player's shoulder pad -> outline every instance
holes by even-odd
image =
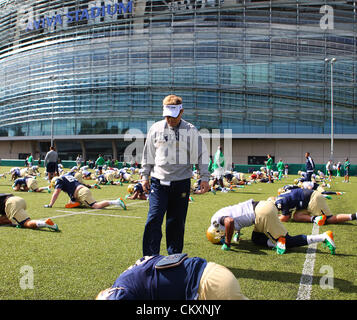
[[[155,266],[156,269],[164,269],[174,267],[179,265],[189,256],[185,253],[177,253],[179,254],[174,254],[167,256],[164,257],[157,262]]]

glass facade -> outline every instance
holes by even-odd
[[[357,134],[357,59],[356,55],[357,29],[357,1],[248,1],[236,0],[98,1],[67,0],[33,1],[9,0],[0,2],[0,136],[7,137],[27,136],[49,136],[52,130],[51,119],[55,136],[123,134],[131,127],[146,133],[148,122],[162,119],[162,99],[168,94],[174,93],[183,97],[186,119],[201,129],[232,129],[233,134],[325,134],[330,134],[331,80],[331,66],[324,58],[338,58],[333,66],[334,102],[334,129],[336,134]]]

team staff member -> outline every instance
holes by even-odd
[[[50,149],[49,153],[48,151],[45,157],[44,164],[46,168],[46,171],[48,175],[48,181],[51,181],[52,179],[56,174],[59,175],[58,170],[58,155],[53,146],[51,146]]]
[[[137,262],[122,273],[115,281],[111,288],[101,291],[96,298],[98,300],[249,300],[241,292],[239,282],[231,271],[223,266],[212,262],[208,262],[200,257],[188,257],[184,254],[178,256],[177,262],[172,264],[172,260],[175,260],[175,256],[170,256],[166,257],[159,255],[141,258]],[[167,259],[168,265],[164,264]],[[160,263],[162,267],[158,267]]]
[[[119,206],[126,210],[125,204],[121,198],[119,198],[116,200],[105,200],[98,202],[94,199],[89,189],[72,176],[70,175],[64,175],[60,177],[54,177],[51,182],[54,186],[55,190],[52,196],[50,203],[44,207],[50,208],[54,205],[61,191],[66,192],[70,198],[71,202],[67,203],[65,207],[70,208],[77,207],[81,205],[95,209],[101,209],[108,206],[112,205]]]
[[[24,199],[20,197],[9,194],[0,194],[0,225],[7,225],[9,224],[25,228],[35,229],[48,227],[47,228],[57,231],[59,230],[57,225],[51,219],[41,220],[32,220],[28,215],[26,211],[26,203]]]
[[[306,170],[306,181],[311,181],[311,178],[314,172],[315,168],[315,164],[309,152],[307,152],[305,153],[306,163],[305,162]]]
[[[143,152],[142,169],[143,188],[145,192],[150,191],[149,202],[149,209],[143,237],[143,256],[150,256],[159,254],[162,235],[161,226],[166,212],[166,238],[167,252],[170,254],[182,252],[184,241],[184,231],[190,193],[190,179],[192,175],[192,165],[194,164],[200,173],[202,193],[208,192],[209,188],[208,156],[206,146],[197,129],[191,124],[182,119],[183,110],[182,103],[182,98],[175,95],[169,95],[163,99],[163,115],[165,119],[153,124],[148,133]],[[151,176],[151,186],[150,188],[149,176]]]
[[[287,248],[303,246],[316,242],[324,242],[329,248],[333,255],[335,251],[335,246],[332,232],[328,231],[319,235],[304,235],[290,236],[284,226],[280,221],[278,217],[278,211],[273,202],[269,201],[255,201],[251,199],[235,205],[226,207],[221,209],[214,214],[211,219],[211,225],[207,231],[207,237],[210,242],[217,243],[224,239],[222,250],[230,250],[232,237],[234,232],[234,241],[239,242],[240,229],[254,225],[254,229],[252,233],[252,240],[255,244],[275,248],[278,254],[283,254]]]
[[[299,222],[311,222],[319,225],[330,224],[336,224],[352,220],[356,220],[356,213],[352,214],[341,214],[333,215],[327,204],[327,201],[322,193],[318,191],[314,191],[313,189],[306,189],[296,188],[298,189],[293,189],[279,195],[275,200],[276,207],[281,211],[280,219],[283,223],[289,221],[293,213],[293,220]]]

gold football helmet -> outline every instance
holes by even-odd
[[[220,229],[216,228],[212,225],[207,229],[206,234],[207,238],[211,243],[215,244],[219,243],[224,236],[224,232],[219,230]]]

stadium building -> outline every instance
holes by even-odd
[[[269,1],[227,0],[169,0],[165,1],[123,0],[84,1],[80,0],[0,0],[0,158],[22,158],[31,152],[35,158],[46,153],[53,140],[62,159],[74,159],[80,153],[87,159],[96,159],[98,153],[120,160],[126,147],[134,141],[127,137],[128,129],[134,129],[145,134],[152,122],[162,118],[162,99],[171,92],[183,97],[185,112],[183,117],[205,132],[223,132],[228,129],[232,135],[232,162],[244,164],[260,163],[269,152],[277,160],[281,158],[288,163],[304,163],[304,152],[309,151],[317,163],[326,163],[330,156],[332,139],[334,160],[341,161],[349,157],[352,163],[357,163],[357,39],[357,1],[273,0]]]

